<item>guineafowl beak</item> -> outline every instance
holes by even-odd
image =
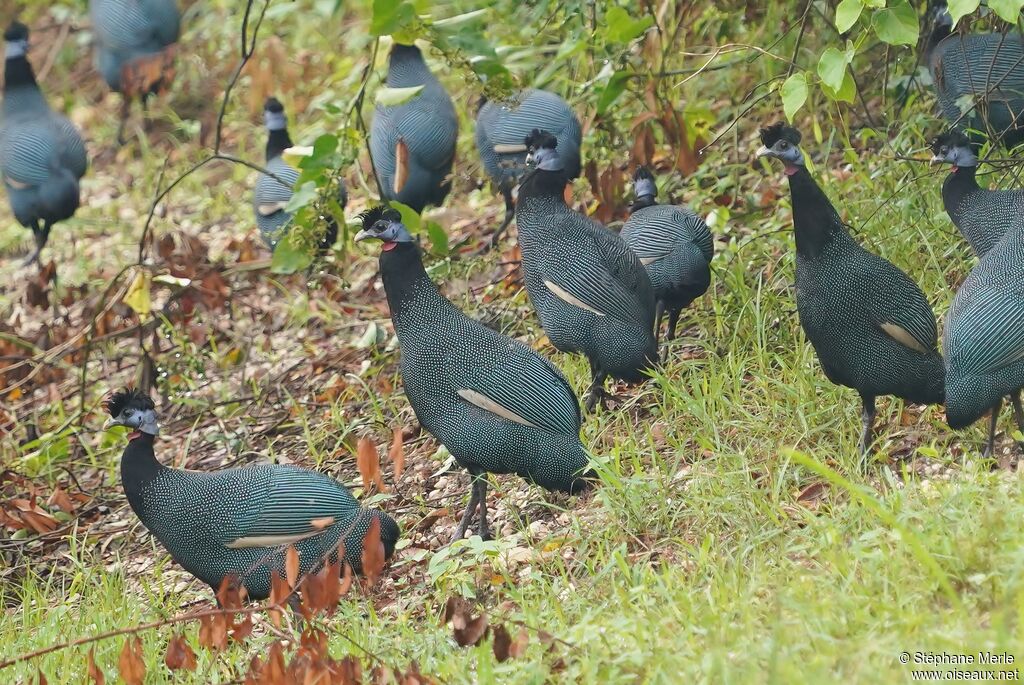
[[[755,158],[759,159],[766,156],[774,156],[772,150],[766,146],[762,145],[755,153]]]
[[[934,165],[943,163],[947,160],[945,158],[939,155],[934,155],[930,160],[930,165]]]
[[[125,425],[116,417],[109,417],[105,422],[103,426],[104,431],[112,427]]]
[[[353,238],[354,242],[358,242],[378,237],[366,229],[361,229]]]

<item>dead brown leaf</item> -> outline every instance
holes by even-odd
[[[183,635],[177,634],[169,641],[165,655],[165,664],[171,671],[181,669],[191,671],[195,670],[196,666],[196,657],[194,652],[185,640]]]
[[[393,467],[393,477],[396,482],[400,479],[404,469],[405,458],[404,455],[403,432],[402,428],[394,428],[392,441],[388,455]]]
[[[363,546],[361,558],[363,574],[371,586],[375,584],[380,575],[385,563],[384,547],[380,537],[381,529],[380,519],[374,516],[371,520],[368,528],[363,538]]]
[[[94,648],[91,648],[87,656],[87,677],[96,685],[105,685],[105,677],[102,670],[99,668],[95,662]]]
[[[126,685],[143,685],[146,673],[141,640],[138,636],[131,636],[126,641],[120,653],[119,660],[119,675]]]
[[[357,467],[360,473],[362,480],[364,489],[368,491],[371,483],[375,483],[377,487],[377,492],[383,492],[384,488],[381,475],[379,459],[376,448],[371,440],[365,436],[359,438],[357,446]]]

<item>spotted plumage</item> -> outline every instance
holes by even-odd
[[[620,233],[626,244],[638,257],[648,272],[657,302],[655,328],[655,336],[657,340],[662,315],[667,311],[669,316],[667,339],[673,340],[680,311],[705,292],[710,284],[710,262],[713,256],[713,238],[704,221],[687,207],[657,204],[655,178],[645,167],[639,167],[634,174],[634,187],[636,198],[632,205],[632,213]]]
[[[78,208],[80,200],[79,179],[85,174],[87,166],[86,151],[80,134],[67,118],[53,111],[37,85],[32,67],[27,58],[29,32],[23,24],[14,21],[4,33],[6,48],[4,91],[0,127],[0,169],[13,214],[21,225],[32,230],[36,246],[27,262],[36,261],[47,241],[53,224],[71,218]]]
[[[299,177],[300,173],[283,158],[282,153],[293,145],[287,126],[287,117],[282,104],[275,97],[267,98],[264,109],[264,119],[267,132],[266,157],[266,168],[273,176],[260,174],[253,195],[253,206],[256,222],[265,243],[273,250],[285,235],[292,215],[284,209],[293,196],[295,184]],[[325,224],[324,235],[320,243],[321,250],[328,250],[337,241],[338,227],[335,218],[329,214],[323,218]],[[344,182],[339,180],[337,199],[340,207],[344,208],[347,202],[347,192]]]
[[[1024,224],[1024,190],[1019,189],[995,191],[980,187],[976,180],[977,160],[975,147],[963,133],[953,130],[936,137],[932,142],[933,162],[952,164],[952,171],[943,182],[942,191],[943,202],[947,213],[979,258],[984,256],[1007,232]]]
[[[386,199],[399,201],[420,213],[426,206],[442,204],[451,187],[451,175],[459,123],[451,99],[441,84],[429,69],[419,49],[415,46],[396,43],[391,50],[386,85],[391,88],[406,88],[423,86],[423,90],[409,101],[397,106],[378,106],[372,123],[370,145],[375,170]]]
[[[962,131],[970,129],[992,134],[1009,148],[1024,141],[1024,42],[1016,31],[975,34],[952,32],[952,19],[947,10],[945,2],[937,2],[933,8],[933,23],[926,51],[926,60],[942,115],[952,126]]]
[[[259,599],[269,596],[272,571],[284,572],[284,556],[289,544],[298,551],[301,574],[318,568],[325,558],[337,561],[340,540],[343,558],[360,571],[363,539],[373,517],[381,522],[381,541],[386,557],[391,555],[400,532],[393,519],[380,511],[363,509],[344,486],[324,474],[292,466],[264,464],[209,473],[168,468],[158,462],[153,449],[158,427],[153,401],[139,392],[128,390],[114,394],[107,403],[110,425],[125,425],[133,430],[121,461],[121,479],[129,504],[144,525],[184,569],[217,590],[226,575],[238,575],[250,598]]]
[[[761,131],[763,145],[757,155],[775,157],[784,163],[791,190],[796,248],[796,301],[801,326],[814,347],[826,375],[834,383],[858,390],[864,404],[861,450],[866,451],[871,442],[876,396],[893,395],[918,403],[942,403],[944,398],[944,365],[937,351],[937,332],[934,314],[919,287],[902,271],[884,259],[865,250],[851,236],[833,206],[804,165],[799,132],[780,123]]]
[[[124,95],[118,139],[123,143],[123,130],[132,98],[138,98],[145,107],[148,96],[166,90],[174,76],[174,47],[178,40],[180,29],[180,14],[175,0],[89,0],[89,10],[95,41],[95,55],[96,67],[110,88]]]
[[[503,222],[491,239],[497,241],[514,216],[513,189],[526,170],[527,150],[523,140],[534,128],[550,131],[560,143],[559,152],[565,165],[565,173],[568,180],[575,179],[581,172],[580,152],[582,133],[579,120],[566,101],[554,93],[537,89],[526,89],[513,94],[507,100],[483,102],[478,112],[476,123],[476,143],[484,171],[505,199],[506,211]]]
[[[549,490],[577,492],[589,487],[585,474],[589,458],[579,439],[581,419],[576,395],[559,371],[551,363],[524,344],[503,335],[466,316],[441,294],[424,270],[420,252],[396,212],[381,207],[363,215],[363,228],[355,240],[376,239],[382,242],[380,270],[401,352],[400,367],[405,393],[422,426],[444,444],[459,463],[473,475],[473,494],[456,536],[461,538],[478,503],[480,507],[479,534],[487,538],[486,507],[486,473],[514,473]]]

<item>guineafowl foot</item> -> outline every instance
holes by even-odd
[[[1001,398],[992,408],[989,424],[988,438],[982,453],[982,459],[994,458],[994,446],[998,417],[1002,404]]]
[[[863,407],[862,410],[862,432],[859,444],[859,451],[862,456],[866,456],[874,440],[873,433],[873,428],[876,416],[875,396],[862,396]]]
[[[477,507],[479,490],[474,481],[471,486],[471,496],[470,501],[456,529],[450,544],[462,539],[473,517],[473,515]]]
[[[604,389],[604,384],[607,374],[603,372],[595,370],[592,363],[592,383],[587,392],[587,398],[585,404],[586,412],[592,412],[597,405],[604,407],[604,401],[608,396]]]
[[[482,540],[486,541],[492,539],[489,529],[487,519],[486,493],[487,487],[487,479],[486,475],[478,476],[474,488],[478,490],[476,497],[479,508],[478,527],[477,531]]]
[[[40,258],[41,252],[47,242],[51,227],[50,223],[44,223],[43,228],[37,228],[38,224],[32,228],[35,244],[35,248],[28,258],[24,261],[24,266],[28,266],[40,263]]]

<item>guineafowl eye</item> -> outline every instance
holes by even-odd
[[[788,141],[783,140],[779,142],[779,147],[782,151],[788,149],[789,145]]]

